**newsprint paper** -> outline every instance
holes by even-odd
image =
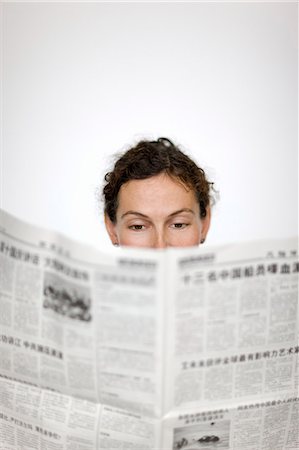
[[[163,250],[119,249],[105,255],[59,234],[30,226],[1,211],[0,220],[0,449],[82,450],[103,449],[150,450],[154,449],[189,450],[233,449],[238,450],[299,450],[298,418],[298,304],[297,289],[299,269],[297,239],[255,242],[211,248],[207,247]]]

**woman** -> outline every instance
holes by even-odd
[[[212,184],[207,179],[204,171],[196,165],[193,161],[168,139],[160,138],[156,141],[141,141],[134,147],[130,149],[117,160],[112,171],[106,174],[103,192],[105,207],[105,225],[111,240],[114,245],[160,248],[171,246],[181,247],[197,245],[205,241],[210,226],[211,210],[211,194]]]

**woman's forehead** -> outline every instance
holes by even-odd
[[[140,180],[130,180],[121,187],[118,198],[118,216],[121,216],[128,211],[135,211],[150,215],[156,212],[163,213],[167,215],[171,214],[176,211],[187,209],[197,212],[199,208],[194,191],[189,188],[178,179],[164,173],[155,176]]]

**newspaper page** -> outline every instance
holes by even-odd
[[[54,233],[25,224],[1,211],[0,246],[0,398],[0,448],[56,449],[125,448],[147,449],[157,447],[157,417],[161,415],[162,363],[162,284],[161,258],[155,252],[145,255],[139,251],[105,255]]]
[[[215,448],[220,449],[263,449],[274,450],[299,448],[298,415],[298,242],[294,239],[233,245],[215,250],[206,248],[200,251],[176,252],[174,257],[169,253],[169,287],[167,299],[167,342],[165,346],[167,363],[164,390],[165,394],[163,448],[191,450]]]
[[[297,240],[288,240],[234,245],[211,249],[205,247],[167,250],[119,249],[106,255],[54,233],[28,225],[1,211],[0,221],[0,449],[133,449],[137,450],[164,449],[233,449],[292,450],[298,447],[298,305],[297,291],[298,275]]]

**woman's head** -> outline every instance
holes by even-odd
[[[107,230],[111,239],[114,244],[150,247],[183,246],[197,245],[204,240],[208,231],[210,220],[211,184],[207,179],[204,171],[175,145],[166,138],[160,138],[156,141],[141,141],[135,146],[126,151],[116,162],[112,171],[106,174],[103,194],[105,205],[105,221]]]

